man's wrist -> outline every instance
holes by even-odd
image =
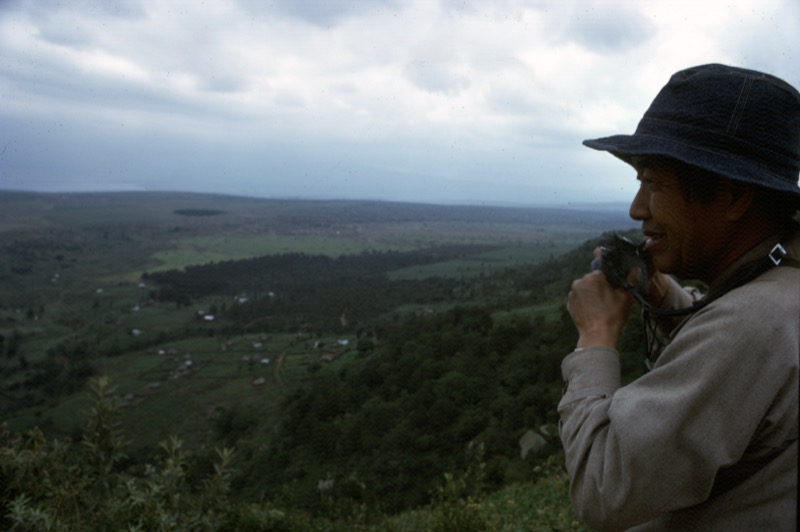
[[[585,334],[581,334],[576,345],[576,349],[584,349],[590,347],[600,346],[612,348],[616,348],[617,335],[603,332],[605,333]]]

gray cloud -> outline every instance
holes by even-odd
[[[447,61],[429,61],[420,60],[410,63],[404,70],[405,76],[411,83],[425,91],[446,93],[447,94],[455,94],[466,88],[470,85],[470,79],[466,74],[458,72],[458,65]]]
[[[639,12],[624,6],[611,9],[606,6],[598,6],[593,3],[586,3],[584,8],[575,9],[573,16],[569,20],[564,31],[564,38],[580,43],[588,48],[604,53],[612,53],[616,50],[643,45],[646,41],[654,36],[655,28],[653,22]]]
[[[335,25],[344,19],[372,11],[397,8],[404,3],[399,0],[276,0],[266,2],[258,0],[236,0],[250,15],[262,15],[266,13],[274,13],[295,18],[319,27],[329,27]]]
[[[129,2],[0,0],[0,148],[0,189],[68,190],[81,188],[174,189],[296,197],[356,197],[453,202],[498,201],[564,203],[584,199],[624,199],[632,180],[624,164],[581,147],[582,138],[631,130],[654,93],[674,70],[699,62],[723,61],[771,71],[798,86],[800,7],[789,0],[768,0],[748,11],[722,0],[697,3],[689,0],[611,1],[594,10],[584,2],[443,0],[430,2],[371,1],[175,1],[141,0]],[[699,13],[690,19],[678,14],[690,6]]]

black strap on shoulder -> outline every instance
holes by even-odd
[[[775,245],[767,256],[767,259],[775,266],[786,266],[794,268],[800,268],[800,260],[789,256],[782,242]]]
[[[794,268],[800,268],[800,260],[789,257],[786,257],[781,261],[780,266],[784,266]]]
[[[800,261],[789,256],[783,243],[777,243],[767,255],[767,256],[743,266],[732,275],[726,283],[690,307],[678,309],[660,309],[649,303],[626,279],[622,285],[641,306],[645,314],[661,317],[675,317],[688,315],[699,310],[728,292],[751,281],[773,267],[784,266],[800,268]]]

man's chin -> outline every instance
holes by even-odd
[[[654,255],[652,258],[652,263],[655,269],[660,272],[667,274],[674,275],[678,275],[679,268],[672,262],[665,260],[659,260],[659,257]]]

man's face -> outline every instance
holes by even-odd
[[[657,158],[645,157],[633,157],[631,163],[637,171],[637,178],[640,182],[640,187],[630,207],[630,217],[642,222],[642,229],[646,238],[645,247],[652,257],[654,265],[661,272],[674,274],[683,279],[698,279],[708,282],[719,273],[725,239],[719,237],[726,233],[721,224],[725,217],[723,203],[715,198],[709,202],[689,201],[685,196],[675,169]]]

